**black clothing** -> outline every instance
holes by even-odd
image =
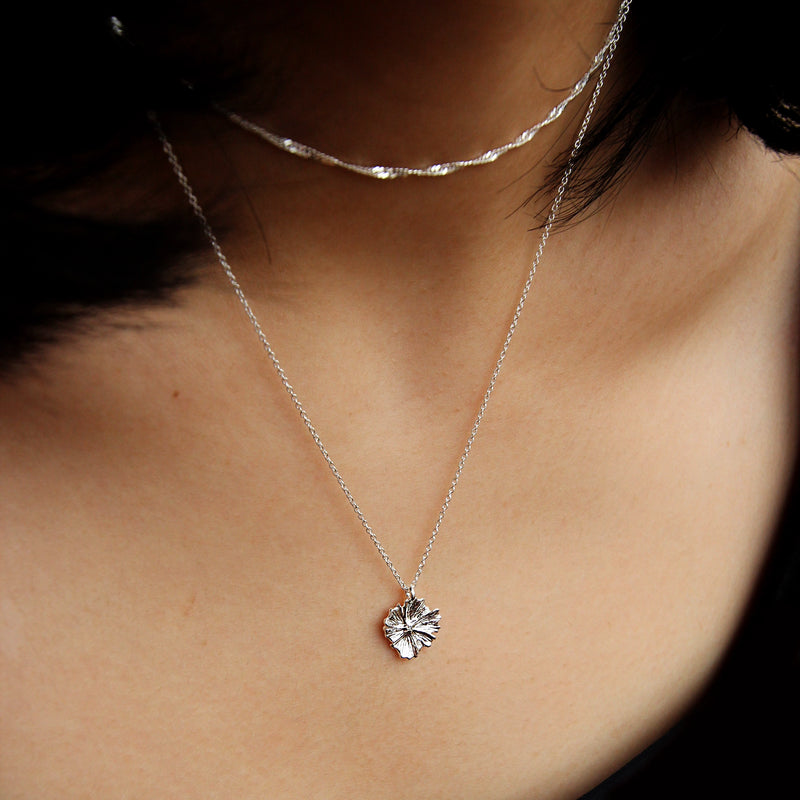
[[[710,686],[693,708],[665,735],[598,786],[583,796],[581,800],[632,800],[745,798],[755,800],[772,800],[776,798],[800,798],[800,471],[796,466],[792,484],[771,551],[741,627]]]

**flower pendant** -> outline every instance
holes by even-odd
[[[440,626],[440,614],[438,609],[432,610],[427,607],[423,599],[417,599],[412,591],[404,603],[391,609],[384,622],[384,633],[391,645],[403,659],[415,658],[424,647],[429,647],[435,638]]]

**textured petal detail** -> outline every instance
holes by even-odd
[[[385,621],[385,625],[401,629],[405,628],[405,620],[402,607],[398,606],[390,611]]]
[[[432,611],[426,608],[426,613],[421,616],[416,626],[423,625],[433,625],[438,628],[441,617],[438,608]]]
[[[412,596],[406,602],[391,609],[384,621],[384,634],[392,646],[403,659],[415,658],[423,648],[430,646],[439,630],[441,617],[438,609],[432,610],[426,606],[424,600]]]
[[[394,646],[399,655],[403,658],[408,659],[416,657],[418,650],[414,648],[412,640],[410,636],[407,635],[400,638]]]
[[[405,614],[409,627],[413,627],[416,622],[423,616],[427,610],[423,600],[417,598],[413,598],[405,604]]]
[[[405,637],[408,632],[404,629],[393,629],[385,628],[385,634],[393,646],[401,639]]]
[[[438,627],[433,628],[433,627],[428,626],[426,627],[417,627],[413,630],[415,634],[424,644],[429,645],[435,638],[436,634],[438,631]]]

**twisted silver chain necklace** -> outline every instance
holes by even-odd
[[[237,126],[259,137],[280,150],[305,159],[312,160],[380,180],[388,180],[404,177],[442,177],[469,167],[479,166],[492,163],[505,154],[527,144],[544,128],[559,118],[568,105],[581,94],[595,72],[605,61],[610,51],[616,46],[615,39],[618,35],[627,14],[629,3],[621,2],[617,18],[601,49],[595,54],[587,71],[572,87],[567,96],[550,110],[543,119],[525,130],[514,139],[498,147],[492,148],[473,158],[436,163],[421,167],[366,165],[351,162],[290,138],[275,133],[218,104],[213,107]]]
[[[430,609],[423,599],[416,597],[415,590],[430,554],[472,448],[523,310],[531,286],[571,176],[576,156],[581,147],[614,54],[632,0],[623,0],[618,17],[609,35],[608,44],[595,87],[573,145],[567,165],[559,183],[523,288],[478,411],[432,531],[412,580],[405,582],[367,520],[328,451],[288,378],[226,257],[182,166],[155,113],[149,115],[165,153],[182,189],[243,309],[280,381],[362,526],[406,597],[405,601],[390,610],[384,622],[384,633],[392,647],[404,659],[414,658],[435,639],[440,627],[441,616],[438,609]]]

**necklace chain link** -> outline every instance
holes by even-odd
[[[617,18],[608,36],[596,84],[572,147],[568,161],[558,186],[524,285],[480,406],[429,538],[413,578],[409,583],[405,582],[369,523],[328,451],[277,357],[237,278],[230,265],[174,150],[154,112],[150,112],[149,116],[165,153],[182,189],[243,309],[280,381],[362,526],[400,587],[411,598],[430,554],[472,448],[522,313],[526,300],[569,182],[576,156],[581,147],[620,37],[632,0],[622,0]]]

